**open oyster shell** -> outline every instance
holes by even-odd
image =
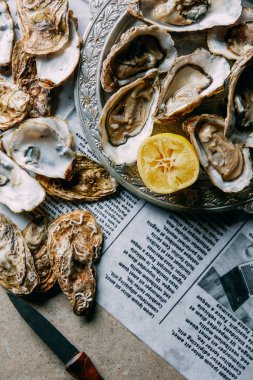
[[[11,65],[12,53],[14,41],[14,25],[13,21],[8,5],[5,0],[0,0],[0,56],[0,72],[4,72],[10,69]]]
[[[55,129],[51,127],[46,118],[40,118],[41,123],[34,119],[29,119],[22,123],[17,130],[14,131],[9,146],[9,151],[12,157],[18,164],[26,169],[38,174],[44,175],[53,178],[57,178],[70,179],[72,176],[72,165],[75,157],[74,153]]]
[[[104,62],[101,75],[101,83],[105,91],[110,92],[114,91],[118,86],[122,86],[131,82],[144,75],[148,70],[156,68],[162,73],[167,72],[177,56],[173,41],[169,33],[155,26],[138,26],[128,30],[126,33],[122,34],[119,42],[113,46],[110,52]]]
[[[17,5],[18,21],[22,37],[22,48],[28,53],[36,55],[40,55],[52,53],[58,51],[67,43],[69,35],[69,29],[68,18],[69,20],[68,4],[68,0],[43,0],[35,0],[31,2],[30,0],[17,0]]]
[[[75,160],[73,177],[71,181],[56,179],[52,179],[38,175],[37,174],[36,178],[48,194],[67,200],[74,201],[72,200],[97,201],[115,193],[117,189],[117,181],[112,177],[108,173],[103,166],[87,157],[82,155],[77,154]]]
[[[0,284],[13,293],[19,295],[26,295],[31,293],[38,284],[38,277],[35,268],[32,256],[19,229],[9,218],[2,214],[0,214]]]
[[[145,76],[128,85],[123,87],[109,99],[103,109],[99,123],[99,128],[101,139],[101,145],[104,153],[110,160],[116,164],[130,164],[136,161],[138,148],[141,142],[147,137],[151,135],[153,128],[153,123],[152,116],[157,106],[159,96],[160,86],[158,76],[158,70],[154,69],[148,72]]]
[[[79,61],[80,57],[80,49],[82,40],[77,30],[77,21],[71,13],[69,20],[69,28],[70,32],[69,39],[62,49],[55,53],[50,54],[43,56],[37,56],[36,59],[37,75],[40,80],[52,82],[54,87],[61,85],[65,81],[69,78],[74,71]]]
[[[29,95],[20,90],[17,86],[9,82],[5,78],[0,78],[0,130],[6,130],[10,128],[16,124],[24,119],[29,109],[29,103],[30,99]]]
[[[19,213],[23,211],[31,211],[37,207],[41,203],[42,203],[45,197],[45,191],[38,182],[34,179],[25,171],[18,166],[14,161],[1,151],[0,152],[0,202],[10,208],[14,212]]]
[[[228,59],[235,60],[239,59],[243,55],[253,49],[253,9],[249,8],[243,8],[241,16],[233,26],[222,27],[222,26],[213,28],[208,31],[207,42],[209,50],[213,53],[222,55]]]
[[[253,51],[252,51],[236,62],[232,69],[229,84],[229,90],[225,131],[226,136],[235,141],[242,144],[247,147],[253,147],[253,104],[252,100],[253,96]]]
[[[56,282],[56,277],[53,272],[51,267],[47,249],[48,225],[48,220],[44,215],[36,214],[33,219],[26,227],[22,232],[27,245],[31,252],[33,257],[34,263],[39,280],[39,284],[36,286],[35,291],[40,292],[47,292],[53,287]]]
[[[165,124],[170,121],[174,120],[190,112],[194,109],[206,98],[221,90],[225,80],[228,76],[230,72],[230,67],[226,60],[222,57],[217,57],[211,54],[206,49],[198,49],[192,54],[180,57],[175,61],[168,73],[163,83],[157,109],[155,115],[155,122]]]
[[[253,175],[252,164],[250,158],[250,153],[248,148],[242,148],[238,145],[231,142],[224,136],[225,120],[219,116],[206,114],[206,115],[197,116],[189,119],[184,123],[183,128],[189,133],[191,141],[195,148],[200,161],[202,165],[209,177],[212,183],[224,192],[239,192],[249,185]]]
[[[140,20],[150,24],[154,24],[167,29],[168,31],[179,32],[202,30],[211,28],[217,25],[231,25],[238,19],[242,11],[241,0],[168,0],[163,0],[159,1],[155,0],[132,0],[128,7],[128,13]]]
[[[59,217],[50,225],[48,241],[48,251],[51,265],[56,276],[59,284],[64,294],[68,297],[69,301],[73,308],[74,312],[78,315],[85,314],[88,309],[91,305],[95,297],[96,285],[94,262],[99,258],[103,239],[102,233],[94,217],[91,212],[77,210]]]

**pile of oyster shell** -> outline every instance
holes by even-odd
[[[67,122],[52,116],[52,94],[61,90],[60,86],[72,75],[80,59],[80,49],[82,40],[78,32],[77,20],[69,8],[68,0],[38,0],[34,1],[26,0],[16,0],[18,23],[21,38],[15,42],[14,29],[14,23],[8,6],[5,0],[0,0],[0,126],[1,135],[0,150],[0,202],[15,212],[30,211],[34,209],[44,200],[46,193],[68,200],[96,201],[115,192],[118,184],[106,171],[102,166],[85,156],[76,154],[74,147],[74,140],[69,130]],[[7,75],[12,73],[12,81],[8,79]]]
[[[199,160],[213,184],[225,192],[239,192],[250,184],[253,174],[249,147],[253,146],[253,4],[239,0],[131,0],[128,6],[128,13],[136,19],[135,26],[126,31],[112,47],[110,52],[104,60],[101,75],[101,83],[105,92],[112,93],[104,107],[99,124],[102,150],[114,165],[126,165],[135,163],[139,145],[144,139],[158,131],[160,127],[170,132],[172,121],[181,125],[181,130],[187,133],[196,150]],[[188,34],[193,39],[197,38],[197,31],[206,35],[206,49],[202,45],[191,54],[178,56],[173,39],[178,40],[179,33],[184,32],[180,45],[189,43]],[[212,114],[202,113],[207,99],[223,92],[228,95],[226,118]]]
[[[94,264],[100,256],[103,239],[102,233],[92,213],[85,211],[76,210],[70,213],[62,215],[49,224],[45,216],[37,214],[24,230],[20,231],[16,225],[5,215],[0,214],[0,284],[16,295],[28,295],[32,293],[44,293],[52,289],[57,281],[63,292],[67,297],[76,315],[83,315],[88,311],[94,301],[96,289],[96,272]]]

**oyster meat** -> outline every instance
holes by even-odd
[[[85,314],[93,302],[95,297],[96,285],[94,262],[99,258],[103,239],[102,233],[94,217],[91,212],[78,210],[61,216],[51,223],[49,230],[48,243],[48,251],[51,264],[53,270],[56,275],[59,285],[71,304],[75,313],[79,315]]]
[[[14,212],[19,213],[23,211],[31,211],[37,207],[41,203],[42,203],[45,197],[45,191],[38,182],[34,179],[25,171],[18,166],[14,161],[1,151],[0,152],[0,202],[10,208]]]
[[[162,73],[167,72],[177,56],[173,41],[169,33],[155,26],[139,26],[130,29],[122,35],[119,42],[113,46],[110,52],[104,62],[101,75],[101,83],[105,91],[110,92],[114,91],[118,86],[122,86],[131,82],[144,75],[148,70],[156,68]]]
[[[150,24],[154,24],[167,29],[168,31],[179,32],[202,30],[210,28],[219,25],[231,25],[238,19],[242,11],[241,0],[168,0],[132,0],[128,7],[128,13],[140,20]]]
[[[35,289],[38,292],[47,292],[53,287],[57,280],[53,272],[51,267],[47,249],[48,225],[48,220],[44,215],[36,214],[33,219],[26,227],[22,232],[27,245],[30,250],[32,254],[37,274],[39,278],[39,283]]]
[[[38,284],[38,277],[35,268],[32,256],[19,229],[9,218],[2,214],[0,214],[0,284],[13,293],[19,295],[26,295],[31,293]]]
[[[70,14],[69,23],[69,28],[70,32],[69,39],[62,49],[55,53],[44,56],[40,56],[36,57],[37,76],[40,80],[52,82],[54,87],[61,85],[64,81],[68,79],[74,71],[79,61],[80,57],[80,49],[82,40],[77,30],[77,21],[72,14]]]
[[[24,119],[28,112],[29,108],[29,103],[30,99],[29,95],[20,90],[17,86],[9,82],[5,78],[0,78],[0,130],[6,130],[10,128],[16,124]]]
[[[227,114],[225,132],[226,136],[227,136],[234,141],[241,143],[247,147],[253,147],[253,51],[247,54],[241,59],[237,61],[233,67],[230,78],[227,110]]]
[[[153,128],[153,123],[152,116],[157,106],[160,88],[158,76],[158,70],[154,69],[148,72],[143,78],[138,79],[134,82],[122,88],[110,98],[104,107],[100,118],[99,127],[101,138],[102,149],[105,154],[110,160],[116,164],[129,164],[136,161],[138,148],[141,142],[147,137],[151,135]]]
[[[10,69],[11,65],[12,53],[14,41],[14,25],[13,21],[8,5],[5,0],[0,0],[0,72],[4,72]]]
[[[253,175],[249,149],[247,148],[242,148],[238,145],[233,143],[226,138],[224,134],[225,120],[219,116],[206,114],[206,115],[197,116],[189,119],[184,123],[183,127],[190,135],[191,141],[195,148],[201,163],[210,178],[212,183],[224,192],[239,192],[249,185]]]
[[[243,8],[242,14],[238,20],[233,26],[221,27],[216,27],[209,30],[208,33],[207,41],[209,49],[212,53],[222,55],[228,59],[236,60],[251,50],[253,50],[253,9],[249,8]]]
[[[190,112],[194,109],[206,98],[221,90],[225,80],[228,76],[230,72],[230,67],[226,60],[222,57],[217,57],[211,54],[206,49],[198,49],[193,53],[186,56],[179,57],[168,72],[163,84],[160,97],[155,115],[155,122],[165,124],[170,121],[174,120]]]
[[[25,52],[35,55],[42,55],[52,53],[58,51],[67,43],[69,36],[69,26],[68,19],[69,21],[68,0],[33,0],[35,1],[27,0],[17,0],[17,9],[19,26],[22,36],[22,41],[21,39],[22,47]]]
[[[114,178],[110,176],[104,167],[98,163],[83,155],[77,154],[75,160],[73,177],[71,181],[56,179],[52,179],[38,175],[36,175],[36,178],[48,194],[67,200],[73,201],[74,200],[93,201],[97,201],[116,192],[118,184]]]
[[[74,153],[55,129],[51,127],[46,118],[44,119],[40,118],[41,123],[34,119],[29,119],[22,123],[17,130],[15,130],[9,145],[9,151],[12,157],[18,164],[26,169],[38,174],[44,175],[53,178],[57,178],[70,179],[72,176],[72,165],[75,157]]]

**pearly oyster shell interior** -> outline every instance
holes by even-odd
[[[58,217],[50,226],[48,240],[48,251],[51,264],[53,270],[56,275],[59,285],[71,304],[75,313],[79,315],[85,314],[94,300],[96,288],[96,281],[94,263],[99,257],[103,240],[102,233],[94,217],[91,212],[78,210]]]
[[[7,216],[0,214],[0,284],[13,293],[19,295],[26,295],[32,293],[38,283],[38,277],[35,268],[31,253],[30,252],[21,233],[17,227]]]
[[[14,212],[19,213],[23,211],[31,211],[37,207],[41,203],[42,203],[45,197],[45,191],[37,181],[30,176],[27,172],[22,169],[10,158],[0,150],[0,202],[10,208]]]
[[[4,72],[10,69],[11,65],[12,53],[14,41],[14,24],[8,5],[5,0],[0,0],[0,72]]]

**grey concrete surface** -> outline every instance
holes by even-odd
[[[38,301],[33,305],[52,323],[80,350],[84,350],[90,357],[105,380],[183,380],[184,378],[180,375],[161,358],[150,349],[103,309],[97,305],[90,321],[82,317],[78,317],[74,315],[64,295],[59,294],[42,303]],[[13,306],[2,288],[0,289],[0,380],[68,380],[73,379],[65,371],[62,363],[44,344],[23,320]]]

